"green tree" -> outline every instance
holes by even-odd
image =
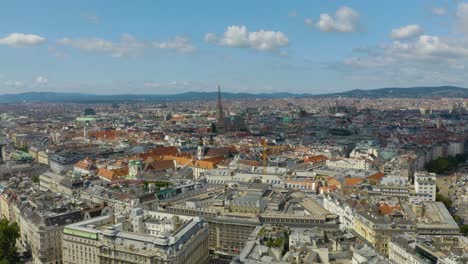
[[[93,116],[97,114],[96,113],[95,110],[91,108],[88,108],[84,110],[84,115],[87,116],[91,116],[89,115]]]
[[[462,154],[457,154],[455,157],[456,159],[459,163],[466,162],[466,156]]]
[[[28,151],[28,146],[24,146],[20,148],[20,150],[27,153]]]
[[[431,161],[426,164],[425,168],[430,172],[439,173],[437,174],[442,173],[455,168],[461,163],[464,162],[465,158],[462,154],[458,156],[454,157],[453,156],[449,156],[446,158],[440,158]]]
[[[39,183],[40,181],[40,180],[39,176],[33,176],[31,179],[33,183]]]
[[[461,229],[461,233],[465,235],[466,236],[468,236],[468,225],[464,225],[459,229]]]
[[[455,220],[455,222],[459,223],[457,224],[462,224],[463,220],[460,216],[456,215],[452,215],[454,220]]]
[[[0,264],[5,264],[20,263],[20,258],[18,252],[17,253],[16,240],[20,237],[19,227],[17,223],[10,223],[7,219],[2,219],[0,222]]]
[[[453,204],[453,202],[448,198],[438,193],[436,195],[436,201],[439,201],[443,203],[448,210]]]

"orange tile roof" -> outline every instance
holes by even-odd
[[[315,156],[305,156],[304,159],[305,162],[316,163],[318,163],[326,161],[328,158],[326,156],[322,155],[319,155]]]
[[[379,181],[386,175],[382,172],[378,172],[374,174],[367,177],[367,179],[372,180],[377,180]]]
[[[345,185],[349,186],[353,186],[359,184],[365,180],[361,178],[344,178],[344,181]]]
[[[98,176],[103,177],[109,180],[115,180],[117,179],[128,175],[128,167],[121,168],[117,169],[114,169],[110,170],[103,167],[99,169],[97,173]]]
[[[172,160],[160,160],[158,161],[154,161],[150,163],[146,163],[148,169],[156,170],[175,169],[175,162]]]
[[[162,160],[164,155],[165,156],[174,156],[179,155],[179,151],[177,147],[173,146],[168,146],[170,147],[161,147],[155,148],[151,150],[148,152],[138,154],[131,158],[136,159],[141,158],[144,160],[150,159],[157,160]]]
[[[216,164],[217,163],[209,161],[201,160],[197,160],[193,165],[193,167],[196,167],[204,169],[214,169]]]
[[[163,160],[171,160],[175,161],[178,166],[182,166],[190,164],[190,162],[193,162],[193,159],[191,157],[181,156],[168,155],[166,156],[162,156]]]
[[[150,153],[154,156],[160,155],[158,156],[171,155],[175,155],[179,154],[179,151],[177,147],[173,146],[168,146],[170,147],[160,147],[152,149],[149,153]]]
[[[92,163],[89,163],[85,161],[80,161],[78,162],[73,166],[79,168],[86,170],[91,170],[93,165]]]
[[[379,213],[383,215],[389,215],[393,213],[395,211],[399,211],[402,209],[398,206],[391,206],[385,203],[383,203],[379,205]]]

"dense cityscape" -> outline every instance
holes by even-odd
[[[188,0],[103,0],[57,1],[0,0],[0,264],[455,264],[468,264],[468,0],[354,1]]]
[[[0,208],[2,220],[18,224],[17,244],[18,258],[35,263],[356,263],[466,263],[468,222],[468,167],[466,152],[468,120],[468,100],[453,98],[411,99],[354,99],[344,98],[314,99],[292,98],[279,99],[223,100],[220,89],[218,100],[196,102],[95,104],[49,103],[1,104],[2,151]]]

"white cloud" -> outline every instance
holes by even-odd
[[[395,29],[394,28],[389,36],[393,39],[406,39],[415,37],[420,35],[424,32],[423,28],[418,25],[414,24],[410,24],[412,25],[403,26],[399,28]]]
[[[288,14],[289,17],[297,17],[298,16],[298,12],[295,10],[291,10]]]
[[[423,35],[412,42],[402,42],[396,41],[390,48],[398,54],[403,57],[418,59],[436,58],[441,59],[455,59],[468,58],[468,50],[467,41],[461,40],[457,40],[445,39],[437,36]]]
[[[96,38],[87,38],[75,39],[65,38],[58,40],[58,43],[67,46],[88,51],[101,52],[110,54],[113,57],[134,56],[140,54],[145,48],[145,43],[128,34],[122,34],[120,38],[119,42],[112,42],[107,40]]]
[[[33,34],[16,33],[12,33],[7,36],[3,38],[0,38],[0,44],[4,45],[8,45],[14,47],[18,47],[31,46],[38,45],[42,44],[46,42],[46,39],[40,36]]]
[[[160,83],[154,82],[147,82],[143,84],[144,87],[151,88],[160,88],[162,85]]]
[[[435,15],[439,16],[443,16],[446,15],[447,11],[445,8],[441,7],[433,7],[431,10],[431,12]]]
[[[154,42],[152,43],[154,48],[172,50],[182,53],[187,53],[195,51],[197,49],[190,43],[190,39],[184,36],[176,36],[164,42]]]
[[[463,32],[466,33],[468,33],[468,3],[460,3],[457,8],[456,15],[457,20],[459,29]]]
[[[212,33],[207,33],[204,40],[212,44],[224,46],[228,47],[243,48],[249,48],[254,49],[260,51],[277,51],[282,48],[287,46],[289,44],[289,40],[283,32],[279,31],[269,31],[263,30],[251,32],[244,26],[229,26],[222,36],[218,37],[218,36]]]
[[[419,83],[424,84],[430,83],[434,85],[453,84],[466,84],[468,79],[463,70],[468,66],[468,39],[436,36],[428,35],[423,35],[411,39],[394,41],[390,43],[380,45],[365,52],[356,53],[354,57],[348,58],[343,61],[345,72],[351,72],[355,78],[360,78],[369,79],[369,77],[379,77],[381,81],[397,84],[399,81],[403,85],[408,82],[415,84]]]
[[[97,15],[93,14],[85,14],[84,17],[89,23],[95,24],[99,24],[100,20],[100,19]]]
[[[215,35],[217,34],[211,33],[206,33],[204,39],[207,42],[212,44],[216,44],[216,43],[218,40],[217,36]]]
[[[181,88],[179,87],[186,87],[190,85],[191,83],[192,82],[184,81],[172,81],[168,83],[168,87],[169,86]]]
[[[415,39],[408,41],[395,41],[390,44],[385,44],[373,51],[369,52],[367,56],[349,58],[345,60],[345,64],[357,66],[370,67],[387,66],[395,63],[399,63],[403,62],[408,63],[432,63],[439,65],[446,63],[452,64],[457,61],[463,61],[468,60],[468,41],[464,40],[445,39],[438,36],[422,35]]]
[[[306,25],[310,26],[314,26],[314,23],[312,19],[308,18],[306,18],[304,22]]]
[[[16,88],[21,88],[25,86],[25,83],[22,81],[14,81],[8,80],[3,82],[4,85],[11,88],[11,87]]]
[[[42,76],[38,76],[35,80],[35,84],[39,85],[43,85],[47,84],[49,80],[48,79],[48,78]]]
[[[346,33],[358,31],[357,30],[359,19],[359,13],[353,9],[349,7],[341,7],[337,9],[334,18],[332,15],[325,13],[320,14],[320,20],[316,23],[316,27],[320,30],[326,32],[341,32]]]

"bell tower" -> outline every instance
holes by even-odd
[[[204,157],[205,149],[202,135],[200,135],[200,136],[197,149],[197,159],[200,160],[204,159]]]

